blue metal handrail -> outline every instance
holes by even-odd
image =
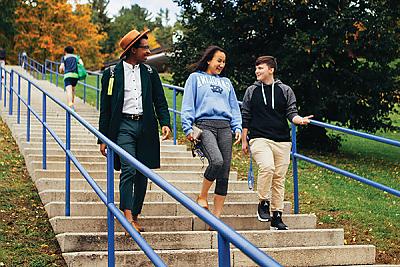
[[[370,185],[387,192],[398,196],[398,191],[375,182],[369,180],[351,173],[344,171],[324,163],[306,157],[297,153],[296,138],[296,128],[292,123],[292,150],[291,154],[293,159],[293,163],[294,195],[294,212],[297,214],[299,211],[298,184],[297,159],[301,159],[312,163],[357,180]],[[353,130],[321,122],[315,120],[311,120],[311,124],[322,127],[350,134],[364,138],[396,146],[399,146],[400,142],[393,140],[369,134],[360,132]],[[176,96],[178,92],[183,92],[185,88],[181,87],[167,84],[163,83],[163,86],[173,91],[173,107],[168,110],[173,113],[173,143],[176,144],[177,142],[177,114],[181,115],[181,112],[177,110]],[[240,106],[242,104],[238,101]],[[100,90],[99,86],[97,89]]]
[[[297,163],[298,159],[304,160],[319,166],[356,180],[374,187],[394,195],[400,197],[400,191],[394,189],[349,172],[335,167],[331,165],[321,162],[297,153],[296,134],[296,126],[291,123],[292,131],[292,151],[291,153],[293,161],[292,166],[293,164],[294,198],[294,213],[297,214],[299,213],[298,174],[298,165]],[[369,134],[325,123],[314,120],[311,120],[311,124],[322,127],[346,133],[375,141],[384,143],[395,146],[400,147],[400,142],[398,141]],[[163,86],[173,90],[173,109],[168,109],[174,113],[173,119],[174,139],[174,145],[176,142],[176,114],[182,114],[176,110],[176,96],[177,92],[183,92],[184,88],[167,84],[163,84]],[[243,104],[239,100],[239,105]]]
[[[181,115],[181,112],[177,110],[177,105],[176,98],[177,92],[183,92],[184,90],[184,88],[177,86],[167,84],[163,83],[162,85],[167,88],[173,90],[173,107],[168,109],[170,110],[169,111],[173,112],[173,144],[176,145],[177,133],[177,114]]]
[[[9,106],[12,106],[13,96],[14,93],[28,108],[28,115],[31,111],[43,125],[43,168],[45,168],[46,156],[45,136],[47,130],[66,153],[66,197],[65,212],[66,216],[70,216],[70,169],[69,162],[72,161],[80,172],[103,202],[107,205],[108,211],[108,236],[109,240],[108,247],[108,260],[109,266],[114,266],[115,262],[114,233],[114,216],[119,220],[121,224],[130,234],[153,263],[157,266],[166,266],[159,257],[127,220],[115,205],[113,197],[114,172],[113,171],[113,154],[116,153],[131,164],[140,172],[165,191],[194,214],[196,215],[218,232],[218,244],[219,266],[230,266],[230,242],[260,266],[281,266],[277,262],[255,246],[242,236],[212,214],[201,207],[191,199],[129,154],[102,134],[85,120],[75,112],[43,89],[18,72],[11,70],[10,75],[11,82],[14,74],[18,75],[18,82],[22,78],[28,82],[28,96],[30,95],[29,91],[32,85],[43,94],[42,111],[42,118],[31,108],[28,98],[28,103],[24,100],[20,94],[20,87],[17,93],[12,88],[11,83],[9,89],[10,95]],[[107,196],[93,179],[70,150],[70,119],[71,115],[105,144],[107,145]],[[46,122],[46,98],[50,99],[61,107],[66,111],[66,143],[64,144],[54,131],[50,128]]]
[[[87,78],[85,78],[83,82],[79,81],[78,82],[79,85],[80,83],[83,87],[83,100],[85,104],[86,102],[87,88],[89,88],[95,91],[96,91],[96,109],[99,110],[100,98],[100,84],[101,74],[97,72],[87,70],[87,74],[90,75],[96,76],[96,86],[93,86],[87,83]],[[50,74],[54,73],[56,76],[56,86],[58,86],[58,76],[64,77],[63,76],[65,75],[58,73],[59,66],[61,62],[54,61],[46,59],[45,62],[45,66],[47,66],[50,62],[50,68],[49,72]],[[53,66],[55,66],[55,71],[53,71]],[[52,79],[50,75],[50,80],[52,83]]]
[[[70,216],[70,172],[69,161],[72,161],[100,198],[107,206],[108,210],[108,234],[114,238],[114,216],[119,220],[121,224],[131,235],[139,246],[149,258],[156,266],[166,266],[161,259],[148,244],[140,234],[136,232],[130,223],[121,213],[114,203],[113,196],[109,190],[107,196],[106,195],[77,159],[70,149],[70,131],[71,127],[70,116],[74,117],[86,127],[90,124],[87,122],[71,109],[59,101],[28,78],[16,71],[12,70],[9,72],[4,68],[5,74],[9,73],[10,85],[8,89],[4,85],[5,91],[9,91],[9,106],[11,111],[13,100],[13,93],[27,108],[27,114],[33,114],[43,126],[42,139],[43,137],[43,151],[42,168],[46,170],[46,132],[48,131],[60,146],[66,153],[66,210],[65,212],[66,216]],[[50,128],[46,121],[46,99],[48,98],[66,110],[67,125],[66,123],[66,143],[64,144],[57,134]],[[42,118],[32,107],[20,94],[20,82],[18,85],[19,88],[18,93],[13,90],[13,84],[11,82],[15,73],[18,77],[19,82],[22,79],[28,82],[28,97],[30,94],[30,90],[32,86],[43,93],[42,104]],[[115,266],[114,255],[114,247],[112,244],[109,251],[109,266]],[[108,191],[110,188],[110,184],[114,184],[113,176],[108,173],[107,179]],[[106,167],[113,170],[113,160],[108,159],[108,163],[112,163]],[[0,74],[4,71],[0,66]],[[113,157],[111,151],[108,157]],[[92,130],[97,131],[91,125]],[[108,139],[107,143],[112,142]],[[28,129],[30,127],[28,123],[27,125]],[[31,132],[30,129],[26,131]]]
[[[334,172],[353,179],[396,196],[400,198],[400,191],[373,181],[366,178],[344,170],[325,163],[297,153],[296,138],[296,127],[293,123],[291,126],[292,130],[292,152],[293,166],[294,188],[294,209],[295,215],[299,213],[298,183],[298,168],[297,163],[298,159],[306,161]],[[333,125],[314,120],[310,120],[310,124],[325,128],[331,129],[356,136],[375,141],[387,144],[398,147],[400,147],[400,141],[398,141],[369,134]]]
[[[55,75],[55,79],[54,84],[58,87],[60,78],[64,77],[64,74],[59,73],[59,65],[62,63],[46,59],[44,65],[31,58],[27,56],[24,57],[19,54],[19,64],[25,68],[30,70],[29,71],[32,76],[32,70],[37,74],[36,77],[37,78],[41,75],[41,79],[45,80],[47,76],[47,73],[49,73],[50,82],[53,83],[53,75]],[[86,104],[87,94],[87,88],[93,89],[96,93],[96,109],[99,110],[100,100],[100,82],[101,74],[97,72],[87,70],[88,75],[92,75],[96,76],[96,86],[91,85],[87,83],[87,77],[82,81],[84,82],[78,81],[78,84],[81,84],[83,87],[83,100]],[[65,88],[63,85],[64,90],[65,92]]]

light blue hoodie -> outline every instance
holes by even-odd
[[[192,126],[195,121],[203,119],[225,120],[230,121],[231,130],[234,132],[242,132],[242,123],[240,110],[233,86],[228,78],[215,75],[211,75],[204,72],[193,72],[188,78],[185,84],[181,113],[182,127],[186,135],[190,134],[193,131]]]

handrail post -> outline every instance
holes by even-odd
[[[12,115],[13,111],[13,78],[14,70],[11,70],[10,75],[9,92],[9,115]]]
[[[68,110],[66,110],[66,174],[65,172],[66,177],[65,186],[65,216],[70,216],[70,157],[68,153],[67,152],[70,152],[71,146],[70,138],[71,132],[71,116]]]
[[[20,115],[21,117],[20,113],[21,99],[21,77],[18,73],[18,89],[17,93],[18,91],[17,100],[18,98],[17,103],[17,124],[20,124]]]
[[[3,69],[0,65],[0,100],[2,100],[2,94],[3,80]]]
[[[115,243],[114,222],[114,216],[109,206],[109,205],[114,203],[114,154],[113,150],[108,147],[107,150],[107,207],[108,205],[107,214],[108,236],[108,267],[115,266]]]
[[[45,76],[46,72],[45,61],[44,64],[42,66],[42,80],[45,80]]]
[[[173,122],[173,144],[176,145],[176,136],[177,132],[176,121],[176,90],[174,87],[173,92]]]
[[[223,237],[221,233],[218,233],[218,257],[219,267],[227,267],[231,266],[230,247],[228,240]]]
[[[54,62],[50,61],[50,83],[53,83],[53,77],[52,79],[53,73],[53,63]]]
[[[83,90],[83,102],[86,103],[86,87],[87,89],[86,83],[86,79],[85,77],[84,82],[83,87],[84,85]]]
[[[298,186],[298,173],[297,158],[296,156],[297,152],[297,148],[296,127],[292,122],[291,126],[292,130],[292,151],[293,171],[293,176],[294,192],[293,190],[294,198],[294,213],[297,214],[299,213],[299,205]]]
[[[4,103],[4,108],[6,108],[7,98],[7,72],[8,71],[4,70],[4,101],[3,105]]]
[[[28,96],[27,116],[27,129],[26,138],[27,142],[30,142],[30,118],[31,106],[30,108],[31,102],[31,83],[29,79],[28,82]]]
[[[100,77],[101,76],[97,75],[96,82],[96,89],[97,87],[96,94],[96,110],[99,110],[99,95],[100,87],[99,89],[100,81]]]
[[[46,95],[43,91],[42,111],[42,118],[43,122],[42,133],[42,147],[43,153],[42,164],[42,168],[45,169],[47,168],[46,159],[46,125],[45,127],[46,119]]]
[[[59,70],[57,69],[59,69],[57,65],[56,66],[56,87],[58,87],[59,79]]]

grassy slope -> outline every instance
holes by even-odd
[[[26,169],[24,159],[20,154],[17,146],[13,139],[9,130],[0,118],[0,266],[66,266],[56,239],[54,233],[48,220],[47,214],[41,202],[34,183],[32,182]]]

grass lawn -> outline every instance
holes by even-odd
[[[40,199],[36,188],[29,175],[25,166],[24,158],[20,154],[18,148],[9,130],[4,122],[0,118],[0,266],[28,266],[32,267],[47,266],[66,266],[61,254],[61,252],[48,218]]]

